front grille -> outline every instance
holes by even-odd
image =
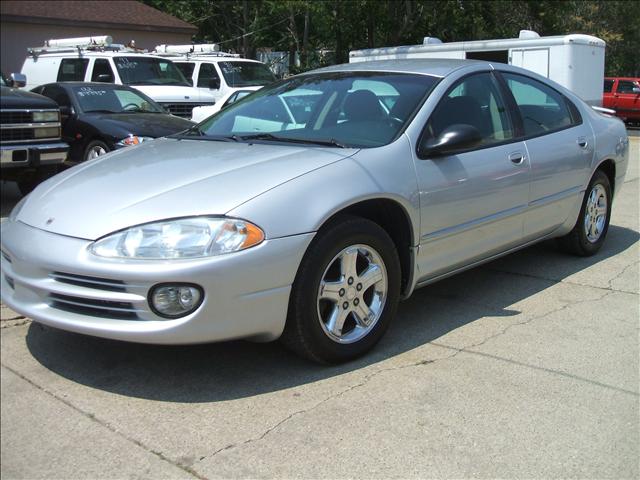
[[[2,111],[0,114],[0,123],[5,124],[9,124],[32,123],[33,116],[31,112],[23,111]]]
[[[161,103],[162,106],[172,114],[181,117],[189,119],[192,115],[193,108],[200,106],[212,105],[213,104],[193,103]]]
[[[126,292],[126,287],[124,282],[117,280],[107,279],[96,277],[73,274],[58,272],[54,272],[49,276],[59,282],[89,288],[108,291],[121,292]]]
[[[34,128],[12,128],[10,129],[2,129],[0,135],[0,141],[5,142],[19,141],[26,140],[34,140]]]
[[[49,296],[49,305],[52,308],[82,315],[87,315],[105,318],[128,320],[137,320],[138,316],[132,303],[128,302],[114,301],[87,298],[51,293]]]

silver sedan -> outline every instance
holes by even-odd
[[[335,66],[286,79],[241,100],[186,132],[113,153],[66,171],[42,184],[16,207],[2,227],[2,300],[13,309],[46,325],[91,335],[145,343],[182,344],[245,338],[261,342],[280,338],[286,346],[313,360],[326,363],[350,360],[373,347],[393,320],[398,302],[417,288],[544,239],[557,238],[561,248],[578,255],[594,255],[607,235],[613,197],[623,183],[628,161],[628,141],[623,122],[592,109],[566,89],[531,72],[500,64],[450,60],[401,60]]]

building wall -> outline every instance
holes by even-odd
[[[19,73],[27,53],[27,49],[32,47],[43,46],[45,41],[54,38],[68,38],[107,35],[113,36],[113,43],[128,44],[133,38],[138,48],[152,49],[158,44],[191,44],[191,35],[187,33],[175,33],[103,28],[101,30],[94,28],[17,23],[11,22],[0,22],[0,66],[5,75],[15,72]]]

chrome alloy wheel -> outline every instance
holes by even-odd
[[[322,275],[317,297],[317,310],[320,323],[324,331],[330,339],[339,343],[353,343],[363,338],[372,330],[382,315],[387,297],[388,285],[387,271],[380,255],[371,246],[357,244],[345,248],[334,257]]]
[[[584,226],[586,237],[589,242],[594,243],[598,241],[605,227],[608,212],[607,195],[604,185],[598,184],[594,185],[588,197],[585,207]]]
[[[87,160],[92,160],[98,157],[107,153],[107,149],[106,151],[102,146],[98,145],[97,145],[93,147],[87,152]]]

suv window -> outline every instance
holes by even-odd
[[[89,59],[66,58],[61,60],[61,61],[57,77],[57,82],[70,81],[84,81],[86,71]]]
[[[638,86],[633,81],[627,80],[618,80],[617,94],[618,93],[633,93],[633,88],[637,88]]]
[[[95,82],[114,83],[114,77],[113,72],[108,60],[104,59],[96,59],[94,63],[91,81]]]
[[[610,93],[612,90],[614,82],[614,80],[605,79],[604,81],[604,85],[603,92],[606,93]]]
[[[502,73],[509,88],[514,97],[522,117],[525,136],[532,136],[539,135],[569,127],[580,122],[578,118],[574,119],[571,114],[567,99],[558,92],[536,80],[516,74]]]
[[[440,135],[447,127],[457,124],[464,124],[474,126],[482,135],[482,145],[489,145],[501,143],[514,137],[513,127],[497,83],[493,75],[489,73],[479,73],[464,78],[454,85],[440,102],[431,116],[427,125],[428,135],[434,138]]]
[[[218,79],[219,81],[219,76],[213,64],[205,63],[201,63],[199,73],[197,87],[206,88],[211,88],[212,80]]]

